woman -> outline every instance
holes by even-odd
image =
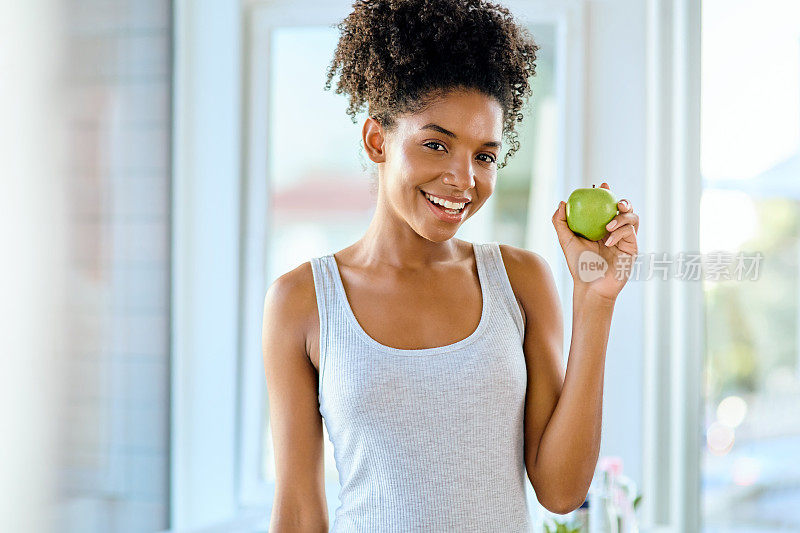
[[[495,187],[503,136],[510,144],[506,159],[518,148],[514,127],[530,88],[538,46],[505,8],[480,0],[386,0],[355,2],[353,12],[338,26],[342,33],[327,79],[341,71],[336,93],[349,93],[351,118],[367,103],[370,112],[362,127],[363,147],[378,171],[377,209],[363,237],[343,250],[310,260],[276,279],[265,297],[263,344],[276,472],[270,532],[329,530],[323,470],[323,417],[334,448],[341,490],[332,529],[342,532],[425,531],[528,531],[532,528],[525,496],[526,475],[543,507],[564,514],[584,502],[599,453],[605,351],[615,301],[631,270],[608,268],[604,277],[586,283],[577,276],[578,256],[589,249],[614,266],[635,255],[638,218],[624,199],[606,239],[592,243],[568,229],[563,201],[551,217],[573,278],[573,328],[566,378],[561,367],[563,328],[561,308],[551,270],[538,253],[498,243],[473,244],[454,237],[460,226],[488,200]]]

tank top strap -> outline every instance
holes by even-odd
[[[480,251],[479,260],[484,262],[483,272],[487,275],[487,283],[488,297],[496,303],[496,308],[512,318],[522,339],[524,339],[524,322],[504,264],[498,242],[487,242],[476,247],[476,251]]]
[[[336,285],[333,277],[334,273],[331,268],[328,255],[310,258],[313,276],[319,320],[319,362],[318,385],[318,396],[321,391],[328,350],[329,326],[336,317],[332,316],[336,300]]]

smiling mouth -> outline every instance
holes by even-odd
[[[421,193],[426,200],[435,207],[449,214],[453,215],[462,213],[464,210],[471,202],[464,203],[462,207],[458,208],[447,207],[437,202],[432,200],[433,195],[430,195],[424,191],[421,190]],[[452,202],[446,202],[448,203],[452,205]]]

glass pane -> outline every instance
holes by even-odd
[[[704,0],[702,16],[702,169],[701,252],[723,251],[719,257],[734,272],[737,252],[756,259],[762,253],[758,272],[744,278],[735,277],[704,280],[707,343],[704,396],[706,441],[702,453],[702,507],[704,531],[751,531],[800,530],[800,313],[800,144],[800,3],[793,0],[763,2],[755,1]]]
[[[536,74],[531,80],[533,93],[529,100],[529,109],[523,109],[524,120],[516,126],[519,133],[520,148],[509,161],[507,166],[499,172],[497,183],[492,198],[491,229],[488,240],[496,241],[515,246],[534,249],[535,234],[543,229],[549,230],[548,237],[553,238],[550,218],[555,207],[550,211],[532,208],[539,199],[547,205],[552,204],[551,192],[556,181],[557,150],[555,144],[558,137],[557,124],[558,103],[555,88],[554,72],[556,29],[551,23],[527,26],[539,47]]]
[[[347,97],[323,89],[326,73],[339,36],[338,29],[322,26],[276,28],[271,37],[271,64],[269,94],[269,145],[267,149],[270,197],[267,279],[269,284],[278,276],[313,257],[344,248],[359,239],[365,232],[373,215],[376,195],[370,174],[372,166],[361,147],[361,130],[365,114],[354,125],[346,113]],[[559,106],[555,92],[555,25],[530,25],[533,36],[542,47],[533,89],[534,94],[524,122],[518,126],[521,148],[499,174],[495,193],[479,214],[464,225],[458,237],[479,242],[491,239],[523,247],[532,237],[531,228],[550,224],[551,211],[534,220],[529,211],[534,199],[550,190],[537,186],[539,182],[554,183],[556,172],[555,157]],[[332,523],[338,500],[339,485],[331,441],[323,424],[328,505]],[[268,414],[260,420],[263,446],[261,474],[269,487],[269,505],[274,487],[274,463],[271,431]],[[314,149],[298,153],[302,146],[298,139],[306,139],[310,134],[325,140],[314,144]],[[269,403],[264,390],[264,405]],[[531,489],[530,501],[536,501]]]
[[[63,395],[59,409],[60,416],[58,530],[91,533],[113,531],[161,531],[168,527],[169,509],[170,228],[171,28],[170,2],[156,2],[138,10],[124,5],[114,8],[73,0],[67,3],[66,101],[69,163],[67,194],[70,219],[68,286],[64,351]]]

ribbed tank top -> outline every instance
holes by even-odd
[[[420,349],[400,349],[380,344],[362,329],[350,307],[333,253],[311,259],[320,323],[318,404],[332,445],[341,489],[331,531],[335,533],[482,532],[528,532],[533,530],[524,484],[528,483],[524,461],[523,420],[527,378],[523,347],[523,321],[496,242],[473,244],[482,296],[482,312],[478,327],[466,338],[444,346]]]

